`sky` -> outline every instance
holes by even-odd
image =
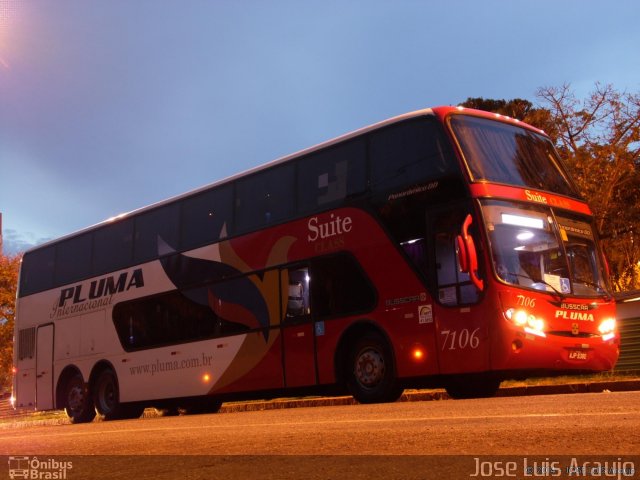
[[[175,196],[356,129],[410,111],[440,105],[455,105],[470,97],[503,99],[524,98],[536,103],[536,89],[569,83],[578,98],[585,98],[598,81],[629,92],[640,92],[640,3],[636,0],[455,0],[441,1],[429,0],[309,0],[0,0],[0,211],[3,217],[4,252],[11,254],[126,212]]]

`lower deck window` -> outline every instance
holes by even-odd
[[[224,318],[221,314],[221,302],[213,299],[207,287],[184,291],[175,291],[119,304],[114,309],[113,316],[116,329],[123,347],[128,351],[201,340],[216,337],[241,333],[250,330],[247,325]]]
[[[377,293],[355,258],[345,253],[332,256],[314,258],[303,264],[244,275],[206,284],[196,288],[177,290],[120,303],[115,306],[113,312],[113,321],[122,346],[127,351],[133,351],[246,333],[252,331],[264,333],[266,339],[270,329],[280,323],[302,322],[363,313],[376,307]],[[268,277],[273,283],[268,288],[257,289],[255,285],[264,282]],[[278,319],[271,318],[270,312],[281,312]],[[284,296],[287,302],[280,303]],[[280,295],[277,287],[280,283]]]

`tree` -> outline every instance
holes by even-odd
[[[545,131],[555,142],[558,136],[556,121],[552,116],[550,110],[535,107],[534,104],[527,100],[518,98],[510,100],[485,99],[481,97],[473,98],[470,97],[459,105],[464,107],[477,109],[508,116],[515,119],[521,120]]]
[[[533,104],[530,101],[518,98],[510,100],[497,99],[485,99],[481,97],[472,98],[470,97],[461,104],[464,107],[487,111],[515,118],[524,120],[534,108]]]
[[[14,323],[15,319],[15,302],[19,268],[21,259],[21,255],[11,256],[0,255],[0,392],[10,388],[12,380],[13,348]]]
[[[640,95],[620,92],[609,85],[596,84],[592,93],[583,102],[576,98],[569,85],[565,84],[560,87],[542,87],[537,92],[537,97],[548,111],[557,129],[555,140],[557,148],[568,165],[579,188],[592,207],[610,264],[613,282],[616,290],[640,289]]]
[[[610,265],[612,279],[616,290],[640,289],[640,95],[619,92],[610,85],[596,84],[593,92],[583,101],[576,98],[569,85],[565,84],[559,87],[545,87],[538,89],[536,96],[540,102],[537,107],[525,99],[497,100],[478,98],[469,98],[461,105],[494,112],[520,119],[543,130],[550,136],[567,165],[579,189],[592,208]]]

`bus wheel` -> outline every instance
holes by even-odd
[[[85,384],[81,374],[76,374],[67,381],[64,392],[65,412],[73,424],[84,423],[91,422],[95,417],[96,413],[93,407],[88,389]]]
[[[498,390],[501,382],[500,379],[491,377],[484,375],[467,375],[451,380],[446,384],[445,389],[450,398],[457,399],[488,398],[494,396]]]
[[[347,386],[354,397],[359,403],[378,403],[395,401],[402,395],[403,389],[397,386],[391,351],[386,341],[379,334],[368,334],[356,341],[348,357],[347,368]]]
[[[144,411],[144,406],[135,404],[122,404],[119,400],[119,389],[116,375],[112,370],[108,369],[101,372],[97,378],[94,385],[94,399],[95,409],[99,416],[104,420],[130,419],[140,417]]]

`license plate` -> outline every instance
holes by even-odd
[[[570,350],[568,353],[568,358],[571,360],[581,360],[586,361],[588,358],[588,352],[583,350]]]

